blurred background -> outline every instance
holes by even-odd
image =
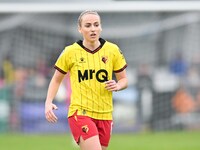
[[[88,9],[97,10],[101,16],[103,29],[102,38],[118,44],[127,60],[128,66],[127,70],[129,81],[129,86],[126,90],[114,93],[114,126],[113,133],[138,133],[146,131],[183,131],[200,130],[200,14],[198,8],[197,2],[193,1],[193,5],[187,5],[186,0],[182,6],[177,3],[173,7],[166,5],[160,5],[159,1],[137,1],[103,0],[96,2],[89,0],[82,1],[78,0],[69,1],[59,0],[53,1],[43,0],[39,1],[25,0],[0,0],[0,133],[60,133],[69,132],[69,127],[66,119],[68,110],[70,89],[68,79],[66,78],[60,88],[56,97],[55,102],[58,106],[59,110],[55,112],[59,119],[58,123],[53,125],[48,123],[45,119],[44,112],[44,103],[49,82],[54,72],[54,63],[65,46],[73,43],[81,38],[77,30],[77,19],[79,15],[83,10]],[[173,0],[166,3],[172,4]]]

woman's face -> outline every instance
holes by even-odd
[[[100,34],[102,30],[101,26],[100,17],[98,15],[92,14],[86,14],[82,16],[81,23],[79,27],[79,31],[82,35],[85,41],[86,40],[88,42],[94,42],[99,40]]]

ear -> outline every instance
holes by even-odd
[[[82,27],[78,26],[78,32],[81,34],[82,33],[81,28]]]
[[[101,33],[103,29],[102,30],[102,25],[100,28]]]

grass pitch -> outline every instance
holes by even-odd
[[[200,150],[200,131],[198,132],[165,132],[153,133],[131,134],[113,134],[108,150]],[[55,135],[49,134],[41,135],[19,134],[0,134],[0,149],[5,150],[79,150],[74,144],[70,135],[68,134],[53,134]]]

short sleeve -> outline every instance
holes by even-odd
[[[114,68],[113,69],[115,73],[123,71],[127,66],[127,64],[124,56],[121,50],[117,47],[116,51],[115,49],[114,58],[114,62],[113,66]]]
[[[62,73],[65,74],[68,72],[69,68],[69,62],[70,58],[69,60],[69,54],[67,50],[67,48],[65,48],[60,55],[57,60],[54,67],[56,69]]]

